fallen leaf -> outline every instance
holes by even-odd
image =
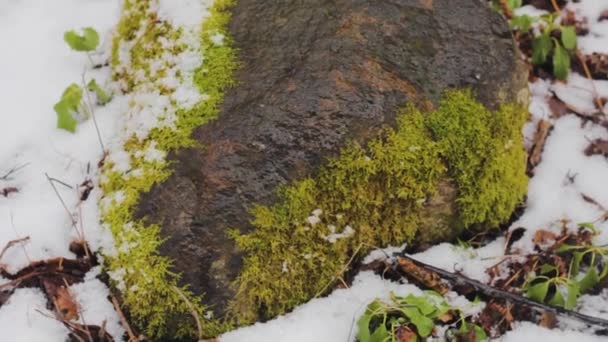
[[[596,155],[603,155],[604,157],[608,157],[608,140],[600,139],[594,139],[590,144],[585,150],[585,155],[589,156]]]
[[[533,243],[537,246],[542,249],[542,247],[547,247],[554,244],[554,243],[557,239],[557,235],[550,231],[541,229],[537,231],[536,231],[534,236],[533,239]]]
[[[54,298],[54,304],[57,311],[61,315],[63,319],[68,320],[74,320],[78,318],[78,304],[72,296],[67,288],[62,286],[58,288]]]

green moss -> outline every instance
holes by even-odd
[[[159,226],[147,226],[142,222],[133,220],[133,212],[141,193],[149,191],[153,185],[166,179],[170,174],[169,165],[163,161],[147,161],[141,152],[152,146],[162,151],[194,145],[191,135],[193,129],[217,117],[225,89],[233,84],[232,74],[237,65],[234,50],[225,28],[230,16],[228,10],[233,0],[216,0],[211,10],[211,15],[202,27],[200,41],[204,62],[193,76],[194,82],[201,94],[206,94],[205,98],[190,108],[175,108],[177,117],[173,125],[153,128],[144,140],[133,136],[126,141],[123,147],[130,157],[131,169],[125,173],[118,172],[110,160],[103,167],[101,185],[105,198],[101,203],[103,223],[111,230],[118,252],[104,256],[104,266],[120,296],[133,325],[145,335],[156,339],[180,337],[193,337],[197,335],[196,326],[191,314],[190,304],[194,307],[203,322],[203,330],[206,337],[215,336],[229,328],[231,324],[203,319],[206,311],[201,298],[193,295],[188,289],[178,287],[179,275],[171,272],[171,260],[158,254],[158,248],[162,242]],[[158,20],[148,0],[127,0],[113,40],[111,63],[115,80],[121,84],[124,92],[142,91],[170,95],[175,91],[158,80],[170,72],[175,72],[176,77],[183,79],[181,72],[173,70],[171,63],[163,63],[164,67],[157,67],[165,54],[177,55],[187,47],[180,40],[182,33],[180,29]],[[222,45],[212,44],[211,37],[219,33],[226,35]],[[134,100],[131,110],[141,110]],[[169,44],[160,44],[161,37]],[[183,300],[180,292],[186,296],[187,302]]]
[[[480,103],[469,100],[473,97],[470,91],[447,91],[440,102],[439,109],[428,117],[429,126],[436,140],[441,144],[450,175],[458,186],[459,194],[457,200],[462,226],[481,229],[485,226],[496,227],[507,219],[526,192],[527,186],[527,178],[525,174],[525,164],[526,156],[520,131],[527,118],[528,112],[515,104],[502,105],[497,112],[489,112]]]
[[[524,122],[526,111],[514,105],[505,105],[495,113],[491,113],[475,100],[470,91],[449,91],[443,97],[437,111],[425,114],[410,106],[399,112],[397,129],[386,130],[382,136],[373,140],[364,148],[354,143],[343,149],[339,157],[330,160],[315,178],[306,178],[279,190],[280,201],[272,206],[257,206],[252,209],[254,230],[245,235],[232,232],[240,249],[245,252],[244,267],[236,282],[238,292],[231,305],[231,312],[241,324],[271,318],[331,289],[343,276],[352,257],[362,255],[375,247],[414,241],[420,228],[426,236],[446,236],[445,227],[484,225],[494,227],[508,218],[526,191],[525,161],[520,130]],[[447,214],[436,220],[429,220],[426,205],[436,194],[439,184],[451,182],[457,187],[458,212],[454,218]]]

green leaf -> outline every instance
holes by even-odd
[[[76,129],[77,122],[73,116],[73,113],[77,113],[82,99],[82,89],[77,84],[73,83],[65,89],[59,102],[55,104],[54,109],[57,115],[57,128],[66,130],[73,133]]]
[[[532,45],[533,50],[532,61],[533,65],[541,65],[545,63],[550,52],[552,48],[552,43],[551,39],[548,34],[543,34],[533,39]]]
[[[95,79],[92,79],[87,85],[87,89],[91,91],[95,92],[97,99],[98,104],[100,105],[104,105],[110,101],[111,100],[111,96],[98,85]]]
[[[410,294],[405,299],[404,303],[410,305],[414,306],[419,309],[422,314],[426,316],[430,315],[431,314],[436,311],[436,306],[432,303],[426,298],[422,296],[418,297],[414,296]]]
[[[372,342],[385,342],[389,337],[389,333],[387,330],[386,325],[382,324],[376,328],[374,332],[370,337],[369,341]]]
[[[69,105],[62,101],[55,104],[54,109],[57,114],[57,128],[66,130],[70,132],[74,133],[76,129],[77,122],[71,114],[71,110],[69,109]]]
[[[568,292],[564,308],[569,310],[573,309],[576,305],[578,296],[580,295],[580,288],[577,282],[573,281],[571,281],[567,284],[567,288]]]
[[[580,290],[581,294],[586,292],[592,288],[600,282],[600,278],[597,272],[596,267],[592,265],[589,269],[585,275],[578,283]]]
[[[407,307],[402,309],[402,310],[416,328],[418,333],[422,337],[426,337],[430,335],[434,327],[433,321],[429,318],[423,315],[418,308],[412,307]]]
[[[579,223],[578,225],[579,229],[588,229],[596,235],[598,235],[600,232],[598,228],[597,229],[593,223],[585,222],[583,223]]]
[[[574,277],[579,274],[578,273],[580,268],[580,265],[585,254],[584,252],[574,252],[573,255],[571,262],[570,271],[570,277]]]
[[[98,33],[92,27],[87,27],[82,29],[83,34],[79,35],[76,31],[72,30],[68,31],[64,33],[64,39],[71,48],[76,51],[92,51],[96,49],[99,43],[99,37]]]
[[[565,303],[565,301],[563,295],[559,286],[556,286],[555,291],[555,293],[549,302],[549,304],[556,305],[554,306],[564,307]]]
[[[529,298],[535,301],[540,302],[544,302],[544,300],[547,294],[549,287],[549,282],[545,280],[542,281],[534,285],[530,286],[526,289],[526,293]]]
[[[64,102],[68,105],[70,110],[77,111],[80,105],[82,98],[83,92],[81,87],[77,83],[73,83],[65,89],[63,93],[60,101]]]
[[[542,264],[539,270],[540,274],[546,274],[550,273],[554,271],[557,271],[557,267],[553,265],[546,264]]]
[[[563,244],[562,245],[554,251],[557,253],[561,253],[568,252],[572,250],[582,249],[582,247],[577,245]]]
[[[372,319],[376,314],[382,308],[382,304],[379,300],[375,300],[368,305],[365,312],[359,319],[357,323],[358,330],[357,335],[359,342],[371,342],[371,334],[369,326]]]
[[[554,76],[559,79],[563,80],[567,78],[570,68],[570,58],[566,50],[562,48],[560,44],[555,39],[555,49],[553,59],[553,66]]]
[[[572,50],[576,48],[577,38],[576,31],[574,27],[572,26],[565,26],[561,27],[561,40],[564,48],[569,49],[567,50]]]
[[[510,25],[512,29],[517,29],[521,31],[522,32],[528,32],[531,28],[532,24],[535,20],[535,19],[527,15],[523,15],[519,16],[515,16],[510,22]]]
[[[508,0],[507,3],[510,8],[510,9],[514,10],[512,9],[518,8],[522,6],[522,0]]]

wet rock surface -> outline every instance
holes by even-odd
[[[336,155],[347,141],[364,143],[384,127],[394,125],[396,108],[410,101],[423,106],[431,106],[445,88],[470,86],[477,91],[479,100],[491,108],[500,102],[515,100],[526,87],[525,73],[521,73],[514,44],[506,22],[482,1],[462,0],[287,0],[278,1],[239,0],[234,8],[230,29],[238,49],[241,66],[235,76],[239,85],[228,91],[218,119],[197,129],[193,137],[204,147],[184,149],[170,153],[174,174],[142,197],[137,216],[160,225],[166,240],[160,252],[175,259],[175,268],[195,293],[205,293],[205,300],[218,314],[223,311],[228,300],[234,296],[231,284],[241,268],[241,257],[227,234],[228,229],[247,231],[251,228],[249,209],[253,203],[271,204],[276,198],[275,187],[315,173],[328,157]]]

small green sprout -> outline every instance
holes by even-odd
[[[74,113],[77,113],[81,105],[83,92],[80,86],[74,83],[65,89],[59,102],[55,104],[54,109],[57,114],[57,127],[68,131],[74,133],[76,129],[77,121],[73,116]]]
[[[528,280],[523,288],[527,296],[531,299],[538,302],[551,304],[557,306],[563,307],[570,310],[576,307],[577,299],[581,293],[581,288],[579,283],[568,277],[558,275],[552,276],[550,274],[559,274],[556,266],[546,264],[541,266],[540,271],[541,275],[535,276]]]
[[[459,335],[473,330],[478,338],[477,341],[483,341],[487,339],[485,331],[476,325],[465,321],[464,314],[457,309],[448,305],[442,296],[432,291],[427,291],[421,296],[409,295],[405,297],[399,297],[391,294],[391,303],[387,303],[377,299],[368,305],[365,312],[359,319],[357,323],[358,330],[356,339],[360,342],[397,342],[400,329],[407,329],[411,331],[415,331],[417,340],[423,340],[431,335],[437,322],[445,321],[447,314],[449,318],[458,311],[460,326],[455,334]]]
[[[572,26],[563,26],[555,23],[556,14],[550,14],[535,18],[525,15],[515,17],[511,20],[510,24],[512,28],[523,33],[529,33],[534,36],[532,31],[533,23],[538,22],[543,23],[540,27],[540,34],[532,39],[532,64],[539,66],[544,65],[552,54],[553,69],[553,73],[556,78],[562,80],[566,79],[569,73],[571,62],[570,56],[576,52],[577,42],[576,29]],[[558,31],[560,39],[555,38],[553,35],[554,31]]]
[[[64,39],[66,42],[73,50],[78,51],[87,52],[94,51],[97,47],[99,43],[99,36],[96,30],[90,27],[86,27],[82,29],[82,36],[73,30],[68,31],[64,33]]]
[[[102,106],[108,103],[111,99],[111,95],[107,92],[102,89],[98,84],[95,79],[93,79],[87,84],[87,88],[89,91],[93,91],[96,95],[97,99],[97,103]]]

